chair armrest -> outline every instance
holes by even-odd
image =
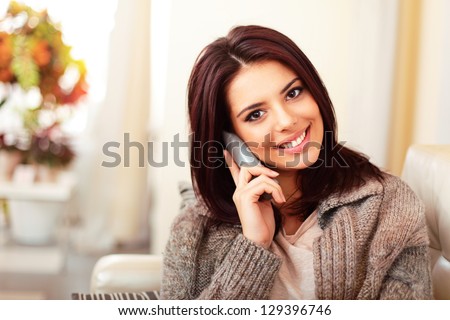
[[[162,262],[162,256],[157,255],[137,254],[113,254],[102,257],[98,260],[93,269],[91,277],[90,289],[91,293],[135,292],[159,290],[160,285]]]
[[[425,205],[426,220],[430,242],[431,263],[434,297],[437,299],[450,299],[450,200],[449,196],[450,192],[450,145],[414,145],[409,148],[405,162],[402,177],[423,201]]]

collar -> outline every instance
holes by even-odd
[[[351,190],[342,194],[338,192],[332,194],[326,199],[319,203],[318,208],[318,221],[321,228],[324,229],[327,224],[332,220],[333,214],[328,212],[333,209],[356,202],[367,197],[382,194],[384,189],[383,184],[376,179],[372,179],[367,181],[361,186]],[[386,175],[384,178],[387,179]]]
[[[332,220],[333,214],[327,214],[333,209],[356,202],[364,198],[371,196],[382,194],[384,189],[383,184],[376,179],[371,179],[363,184],[362,186],[341,194],[338,192],[332,194],[326,199],[319,203],[317,210],[318,210],[318,214],[317,218],[319,224],[322,229]],[[201,200],[196,199],[195,194],[190,183],[186,182],[181,182],[179,185],[179,190],[183,199],[181,208],[190,205],[196,206],[197,214],[208,217],[212,217],[212,215],[207,208],[206,204]],[[385,174],[383,179],[389,179],[389,175]]]

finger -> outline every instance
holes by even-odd
[[[240,170],[238,166],[234,160],[233,159],[231,155],[228,151],[224,149],[224,157],[227,165],[229,169],[236,186],[238,185]]]
[[[271,178],[264,175],[262,175],[251,180],[248,184],[241,188],[241,193],[252,197],[252,202],[268,200],[270,199],[261,199],[262,194],[270,194],[274,201],[278,203],[282,203],[286,202],[286,198],[284,196],[283,191],[278,183]],[[263,186],[262,189],[259,185]],[[270,190],[266,189],[270,187]]]
[[[284,203],[287,201],[282,189],[278,182],[278,181],[272,179],[264,176],[261,176],[261,179],[265,180],[266,182],[267,183],[273,187],[276,191],[277,192],[271,194],[274,201],[278,203]]]
[[[262,165],[257,165],[259,166],[242,166],[241,170],[242,169],[247,169],[252,176],[256,176],[265,175],[270,177],[273,178],[277,177],[279,174],[279,173],[266,167]]]
[[[263,166],[261,165],[262,166],[257,166],[247,167],[245,166],[241,167],[239,175],[239,181],[238,186],[241,187],[245,186],[248,183],[255,177],[256,177],[264,175],[269,177],[273,179],[279,175],[279,173]]]
[[[255,194],[255,199],[259,200],[259,197],[264,193],[271,194],[275,202],[282,203],[286,202],[285,197],[279,184],[274,181],[270,178],[266,176],[259,176],[248,183],[247,188],[248,192]]]

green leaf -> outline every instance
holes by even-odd
[[[0,101],[0,109],[1,109],[3,105],[4,105],[7,100],[7,98],[4,98],[4,99]]]
[[[23,114],[24,126],[26,129],[31,131],[34,132],[39,129],[39,120],[38,118],[39,114],[39,110],[37,109],[33,110],[26,110]]]
[[[22,56],[18,56],[13,59],[11,66],[12,69],[17,78],[18,82],[25,91],[31,88],[39,85],[40,79],[39,71],[37,66],[31,56],[24,55]]]
[[[27,41],[26,36],[22,35],[17,35],[13,41],[14,42],[13,49],[13,58],[11,64],[11,68],[17,79],[19,83],[24,90],[28,90],[32,87],[39,85],[40,79],[39,70],[31,54],[30,46],[34,43]]]

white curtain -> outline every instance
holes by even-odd
[[[107,250],[118,244],[127,244],[148,239],[147,229],[148,197],[146,162],[141,168],[139,161],[146,153],[148,119],[149,115],[149,87],[150,57],[149,52],[150,30],[150,0],[119,0],[109,49],[108,78],[106,97],[95,116],[84,139],[78,168],[79,172],[79,209],[82,226],[75,235],[75,244],[79,249],[92,251]],[[109,142],[120,143],[120,148],[109,149],[120,154],[120,164],[113,168],[103,167],[102,162],[112,162],[113,158],[105,156],[103,148]],[[144,149],[140,150],[136,147],[124,148],[125,137],[129,137],[129,141],[141,144]],[[127,157],[129,157],[129,167],[125,167]]]
[[[419,57],[416,110],[413,134],[413,143],[432,144],[450,144],[450,92],[449,88],[450,74],[450,1],[446,0],[428,0],[422,2],[421,32],[420,36],[421,42],[419,53]]]
[[[349,48],[348,55],[343,63],[347,63],[348,69],[343,75],[347,83],[339,85],[340,90],[345,89],[346,103],[335,106],[338,117],[339,137],[340,141],[348,141],[347,146],[351,146],[365,153],[371,157],[371,161],[385,168],[387,164],[387,151],[389,143],[390,111],[391,105],[394,70],[398,15],[398,1],[384,0],[377,0],[361,1],[352,2],[351,17],[351,26],[349,30]]]

